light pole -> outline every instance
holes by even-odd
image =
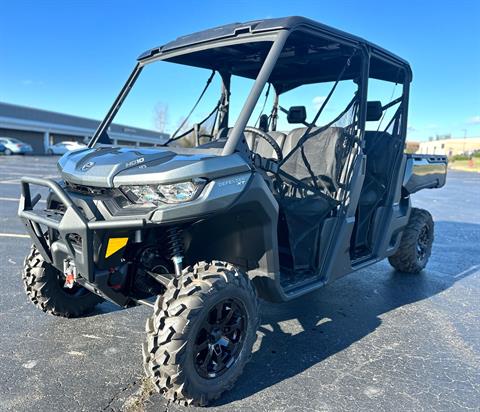
[[[463,129],[464,133],[463,146],[463,150],[462,154],[465,154],[465,150],[466,152],[465,148],[467,135],[467,129]]]

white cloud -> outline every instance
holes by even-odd
[[[475,115],[477,116],[472,116],[474,117],[469,118],[467,123],[469,124],[476,125],[480,124],[480,115]]]
[[[25,79],[21,81],[21,84],[24,86],[43,86],[44,84],[44,82],[42,81],[37,81],[30,79]]]
[[[317,96],[313,98],[312,102],[314,106],[317,111],[319,110],[321,106],[324,102],[326,98],[326,96]]]
[[[414,132],[418,130],[413,126],[408,126],[407,131],[410,132]]]

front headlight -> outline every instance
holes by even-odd
[[[162,203],[168,203],[170,204],[188,202],[194,199],[199,195],[206,183],[206,179],[195,179],[191,181],[182,182],[171,184],[122,186],[120,188],[130,200],[137,204],[148,205],[155,205],[157,206]]]

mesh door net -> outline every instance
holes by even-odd
[[[315,127],[298,128],[291,131],[286,139],[284,149],[291,150],[279,165],[279,201],[288,227],[289,241],[293,262],[293,270],[305,270],[310,271],[318,267],[318,249],[319,237],[324,220],[340,202],[341,193],[349,177],[349,156],[356,141],[357,129],[357,115],[358,101],[355,96],[343,112],[330,123],[321,128]]]

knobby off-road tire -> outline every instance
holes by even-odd
[[[210,263],[203,262],[185,269],[182,277],[171,281],[164,295],[157,299],[153,314],[146,322],[147,339],[143,346],[144,367],[147,374],[153,381],[156,387],[168,400],[184,405],[192,404],[202,406],[219,397],[221,393],[231,388],[250,358],[259,323],[258,301],[254,288],[246,275],[230,264],[216,261]],[[224,357],[228,360],[221,371],[217,370]],[[213,369],[208,370],[210,364],[214,365]],[[231,354],[237,353],[229,357],[229,349]]]
[[[104,300],[79,285],[75,285],[73,289],[65,289],[62,284],[64,280],[62,274],[54,267],[45,261],[35,246],[32,246],[30,253],[25,259],[22,277],[25,290],[28,297],[33,304],[44,312],[57,316],[68,317],[80,317],[92,311],[97,304]]]
[[[396,253],[388,258],[391,265],[397,270],[401,272],[414,274],[418,273],[425,268],[431,253],[432,246],[434,238],[434,223],[431,214],[425,210],[416,208],[412,208],[409,221],[403,233],[399,248]]]

